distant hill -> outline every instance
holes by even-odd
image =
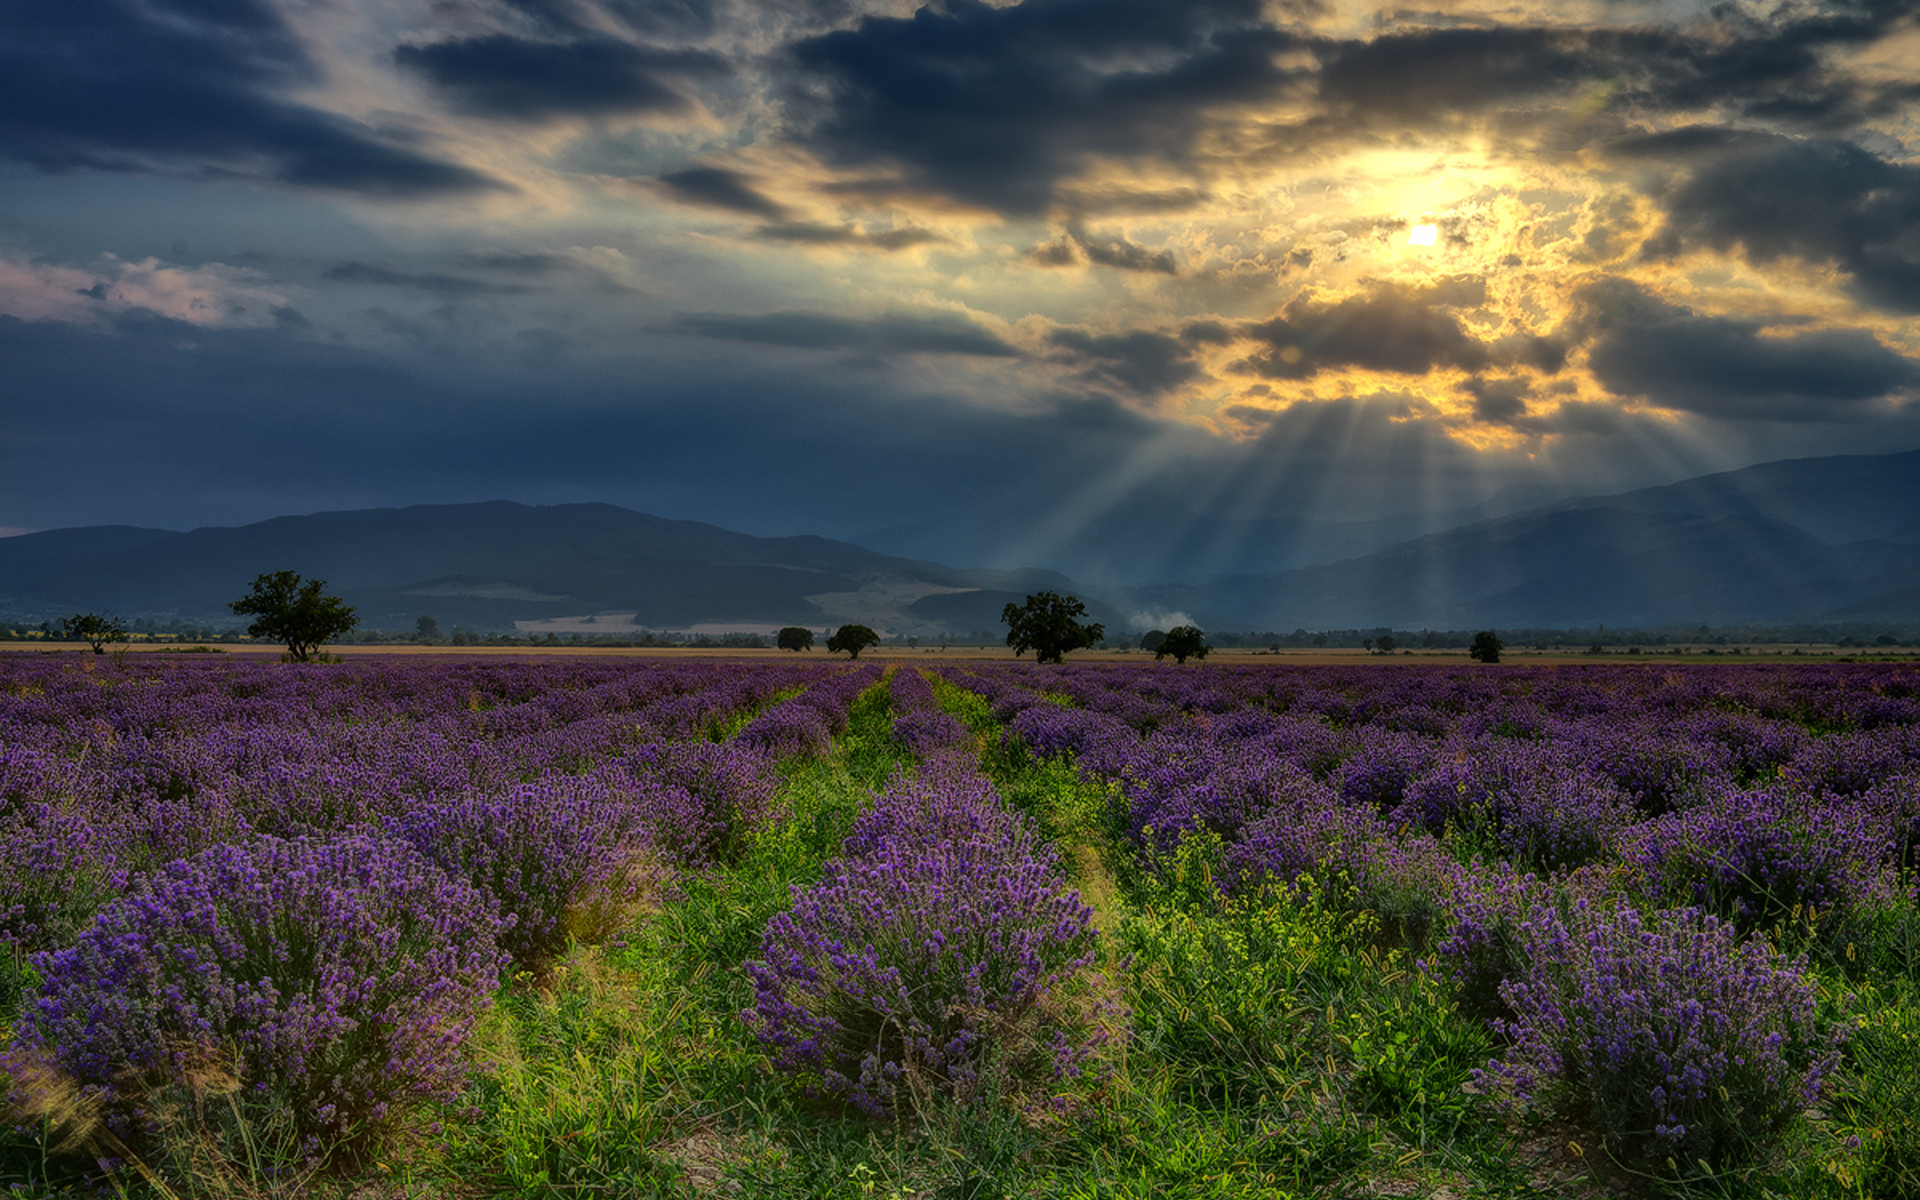
[[[1389,626],[1399,628],[1658,626],[1677,623],[1797,620],[1874,607],[1874,602],[1920,584],[1920,550],[1881,540],[1832,547],[1783,522],[1735,517],[1715,519],[1592,508],[1530,514],[1467,526],[1343,562],[1264,575],[1224,577],[1196,584],[1134,590],[1136,604],[1186,608],[1215,628],[1270,629]],[[1870,618],[1893,620],[1920,618],[1920,609]]]
[[[1838,619],[1920,621],[1920,453],[1781,461],[1613,496],[1580,498],[1408,537],[1338,561],[1300,562],[1350,534],[1371,545],[1395,525],[1210,520],[1184,514],[1187,548],[1128,543],[1128,530],[1151,515],[1122,505],[1102,538],[1072,550],[1090,578],[1138,580],[1133,586],[1076,583],[1068,574],[1036,569],[962,568],[819,537],[763,538],[594,503],[537,507],[502,502],[325,513],[181,533],[121,526],[64,529],[0,540],[0,617],[37,622],[83,611],[231,624],[227,605],[262,571],[289,568],[323,580],[358,608],[365,628],[410,630],[421,614],[448,628],[606,631],[798,624],[818,628],[854,621],[891,633],[932,637],[998,628],[1001,607],[1042,588],[1078,594],[1111,630],[1130,630],[1186,613],[1207,629],[1577,627]],[[1201,570],[1208,564],[1256,562],[1269,552],[1295,564],[1286,570]],[[888,534],[907,550],[912,526]]]
[[[1012,506],[950,514],[878,530],[853,538],[855,543],[878,552],[1003,568],[1034,562],[1091,584],[1139,585],[1228,574],[1265,572],[1346,558],[1456,525],[1480,513],[1465,512],[1413,514],[1363,521],[1318,520],[1297,515],[1256,518],[1209,516],[1163,496],[1130,498],[1058,531],[1027,507]]]
[[[1920,620],[1920,452],[1780,461],[1614,496],[1577,498],[1512,516],[1467,524],[1335,563],[1133,590],[1135,604],[1184,607],[1219,628],[1427,627],[1647,625],[1840,618],[1895,621]]]
[[[895,632],[936,636],[948,626],[912,611],[924,597],[981,595],[974,608],[997,607],[1008,596],[1045,588],[1073,590],[1071,579],[1041,571],[960,570],[893,557],[820,537],[759,538],[696,522],[668,520],[602,504],[541,506],[493,502],[314,514],[184,533],[111,527],[57,530],[0,540],[0,613],[39,621],[81,611],[231,623],[227,607],[261,571],[290,568],[320,579],[358,608],[364,628],[412,629],[418,615],[433,615],[443,628],[510,629],[523,622],[562,622],[561,629],[682,628],[698,624],[828,626],[856,620]]]

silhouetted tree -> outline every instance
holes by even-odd
[[[428,615],[422,615],[417,618],[416,625],[416,637],[420,640],[433,640],[440,638],[441,632],[436,619]]]
[[[1170,655],[1175,658],[1177,664],[1183,664],[1190,657],[1203,660],[1213,647],[1208,644],[1202,631],[1194,625],[1182,625],[1168,631],[1154,649],[1156,661]]]
[[[778,631],[776,643],[780,649],[798,652],[811,649],[816,638],[812,630],[804,627],[784,627]]]
[[[1154,629],[1142,635],[1139,644],[1141,649],[1157,652],[1168,635],[1165,631]]]
[[[830,652],[847,651],[852,659],[856,659],[862,650],[877,644],[880,640],[879,635],[869,627],[858,624],[849,624],[839,627],[826,643],[826,649]]]
[[[1086,615],[1085,605],[1078,598],[1047,591],[1028,595],[1023,605],[1007,604],[1003,610],[1002,620],[1009,627],[1005,643],[1014,648],[1018,657],[1030,648],[1035,651],[1037,662],[1061,663],[1064,653],[1096,645],[1104,635],[1104,626],[1097,623],[1080,623],[1075,618]]]
[[[1397,640],[1392,635],[1383,635],[1375,640],[1375,647],[1380,654],[1391,654],[1397,647]]]
[[[60,624],[62,637],[86,641],[95,654],[105,654],[104,645],[110,642],[124,642],[129,640],[128,630],[121,620],[90,612],[85,614],[77,614],[63,619]]]
[[[1486,663],[1498,663],[1503,644],[1495,631],[1489,630],[1476,633],[1469,649],[1470,659]]]
[[[228,604],[236,615],[250,615],[256,618],[246,629],[249,636],[283,642],[292,660],[305,663],[323,643],[351,630],[359,623],[354,609],[338,597],[324,594],[325,582],[317,579],[306,581],[295,571],[285,570],[258,575],[248,595]]]

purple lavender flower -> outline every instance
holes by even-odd
[[[1645,916],[1629,907],[1609,908],[1580,900],[1564,915],[1549,906],[1536,908],[1522,930],[1531,967],[1523,977],[1501,987],[1516,1016],[1503,1027],[1513,1042],[1508,1054],[1485,1071],[1481,1080],[1519,1102],[1554,1102],[1593,1122],[1625,1154],[1658,1170],[1671,1161],[1684,1173],[1703,1161],[1714,1171],[1751,1162],[1817,1096],[1822,1081],[1837,1067],[1837,1031],[1823,1030],[1817,1014],[1815,988],[1802,963],[1785,959],[1764,940],[1740,940],[1733,927],[1695,909],[1664,910]]]
[[[953,758],[940,779],[896,781],[861,819],[844,857],[829,863],[820,885],[794,889],[793,908],[768,922],[759,958],[746,965],[756,991],[756,1003],[743,1014],[781,1067],[879,1117],[915,1110],[945,1095],[969,1103],[1005,1090],[1049,1089],[1082,1071],[1101,1038],[1082,977],[1097,953],[1090,913],[1019,819],[998,807],[990,787]]]
[[[150,1130],[150,1103],[186,1073],[213,1061],[230,1066],[246,1096],[274,1097],[289,1105],[298,1132],[316,1157],[378,1144],[409,1103],[454,1097],[465,1075],[463,1038],[489,1004],[505,959],[494,943],[499,923],[483,895],[429,865],[402,843],[360,835],[328,840],[262,838],[176,861],[106,908],[72,948],[35,956],[42,984],[19,1029],[18,1052],[47,1059],[103,1103],[124,1137],[140,1138]]]

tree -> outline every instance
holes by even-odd
[[[1204,633],[1194,625],[1180,625],[1168,631],[1155,649],[1156,661],[1169,655],[1173,656],[1178,664],[1183,664],[1190,657],[1203,660],[1213,647],[1206,642]]]
[[[1375,640],[1375,647],[1380,654],[1391,654],[1397,647],[1397,640],[1390,634],[1381,636]]]
[[[90,612],[65,618],[60,622],[61,633],[64,638],[83,640],[88,643],[95,654],[105,654],[104,645],[110,642],[124,642],[129,640],[127,628],[121,620]]]
[[[778,631],[776,644],[780,649],[794,651],[810,650],[816,639],[812,630],[804,627],[784,627]]]
[[[1005,643],[1014,648],[1018,657],[1030,648],[1035,650],[1037,662],[1061,663],[1065,653],[1097,644],[1104,637],[1104,626],[1098,623],[1084,624],[1074,619],[1086,615],[1085,605],[1077,598],[1048,591],[1029,595],[1023,605],[1007,604],[1003,610],[1002,620],[1009,627]]]
[[[826,649],[830,652],[847,651],[852,659],[856,659],[862,650],[877,644],[880,640],[879,635],[869,627],[858,624],[847,624],[839,627],[826,643]]]
[[[428,615],[422,615],[417,618],[416,625],[416,636],[418,640],[427,641],[438,639],[440,635],[440,629],[435,618]]]
[[[256,618],[246,629],[249,637],[270,638],[285,644],[293,661],[304,662],[325,642],[351,630],[359,623],[355,611],[338,597],[324,594],[325,582],[317,579],[303,582],[300,575],[290,569],[258,575],[248,595],[228,604],[236,615],[250,615]]]
[[[1157,659],[1159,648],[1168,636],[1165,631],[1154,629],[1142,635],[1139,644],[1141,649],[1156,652]]]
[[[1503,644],[1495,631],[1489,630],[1476,633],[1469,649],[1470,659],[1486,663],[1498,663]]]

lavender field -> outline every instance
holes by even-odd
[[[58,656],[0,659],[0,1077],[11,1116],[0,1136],[0,1181],[13,1195],[260,1196],[1908,1196],[1920,1194],[1920,916],[1920,671],[1910,666],[1244,667],[627,660],[369,660],[301,668],[203,654],[126,659]]]

